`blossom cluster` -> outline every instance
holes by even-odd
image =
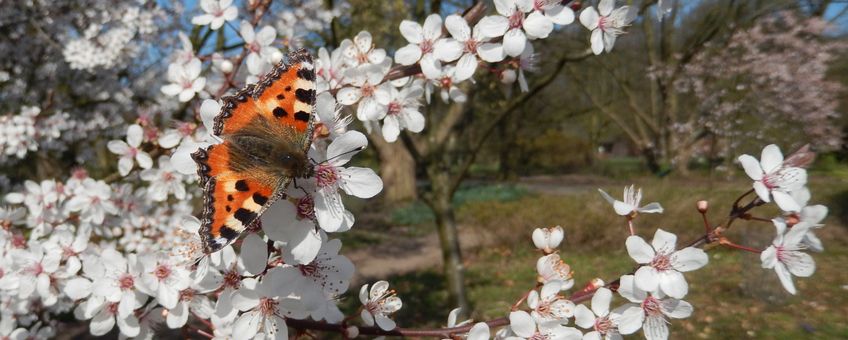
[[[39,107],[24,108],[19,115],[0,117],[0,160],[26,157],[31,151],[63,145],[59,142],[122,122],[116,131],[107,131],[103,157],[113,161],[115,174],[98,179],[79,167],[66,178],[22,182],[2,197],[9,206],[0,210],[0,337],[47,338],[55,335],[60,315],[87,321],[91,335],[104,335],[116,329],[123,337],[151,339],[158,328],[183,329],[216,339],[288,338],[288,323],[309,321],[342,326],[348,338],[367,332],[378,334],[398,328],[390,316],[402,308],[401,300],[385,280],[362,286],[359,292],[361,328],[336,305],[348,290],[355,268],[340,252],[342,243],[333,234],[350,230],[356,219],[344,206],[343,195],[366,199],[379,194],[384,183],[373,170],[347,164],[369,144],[364,133],[349,129],[355,115],[367,131],[394,143],[403,131],[422,132],[426,122],[420,108],[436,91],[444,102],[468,100],[463,90],[480,70],[494,70],[503,82],[528,88],[525,72],[535,69],[537,57],[531,41],[547,38],[557,27],[573,23],[576,9],[556,1],[496,0],[493,14],[473,19],[455,15],[429,15],[423,22],[403,21],[398,28],[407,43],[390,56],[364,31],[332,48],[318,48],[315,61],[316,80],[315,131],[309,151],[313,175],[286,189],[286,195],[262,214],[259,230],[250,230],[238,241],[212,254],[202,254],[194,204],[202,199],[192,152],[222,141],[213,131],[214,117],[222,111],[221,96],[232,93],[236,84],[257,82],[284,57],[282,46],[291,49],[347,11],[343,3],[328,11],[320,1],[302,1],[299,6],[270,14],[270,4],[248,2],[243,10],[230,0],[202,0],[191,22],[206,36],[228,30],[239,38],[240,54],[207,50],[201,37],[177,33],[162,84],[139,80],[126,91],[117,91],[123,80],[116,77],[95,85],[80,85],[80,92],[93,93],[90,102],[107,101],[90,115],[69,115],[58,109],[42,120]],[[588,293],[594,294],[591,309],[560,295],[574,287],[573,272],[556,250],[565,236],[561,228],[536,230],[532,239],[544,255],[536,263],[539,284],[526,294],[526,307],[509,313],[510,325],[492,333],[488,323],[478,322],[466,330],[470,339],[547,336],[560,337],[592,337],[634,333],[641,328],[652,339],[667,336],[665,320],[691,315],[692,306],[681,300],[689,291],[683,273],[705,266],[706,255],[694,246],[677,249],[675,236],[658,229],[651,244],[634,235],[632,222],[638,213],[662,212],[658,203],[639,207],[641,193],[629,188],[623,202],[604,195],[632,227],[625,246],[640,268],[608,285],[594,280]],[[105,70],[124,70],[141,52],[135,42],[152,38],[164,9],[135,2],[112,8],[98,8],[74,20],[88,23],[78,34],[63,37],[63,61],[69,69],[99,78]],[[771,150],[756,169],[747,157],[742,161],[760,199],[791,210],[774,221],[780,234],[773,246],[763,251],[763,265],[776,270],[785,284],[787,273],[798,276],[812,274],[799,244],[822,245],[809,230],[820,226],[822,209],[807,207],[798,164],[775,162]],[[594,55],[611,51],[617,37],[633,19],[633,8],[601,0],[597,8],[583,8],[578,19],[590,32],[589,45]],[[144,94],[156,99],[149,107],[137,108],[131,118],[122,117],[131,96]],[[609,309],[614,291],[627,301],[617,309]],[[447,324],[455,328],[472,322],[457,322],[456,310]],[[399,74],[399,70],[417,68],[421,74]],[[94,150],[80,157],[92,161]]]

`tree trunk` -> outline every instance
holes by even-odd
[[[450,300],[454,307],[461,308],[461,314],[467,317],[471,310],[467,297],[464,281],[464,267],[452,201],[453,194],[448,171],[448,166],[441,164],[432,164],[427,167],[427,172],[432,186],[426,201],[433,211],[435,216],[442,253],[443,268]]]
[[[415,200],[417,196],[416,191],[416,172],[415,163],[409,152],[400,141],[393,143],[388,143],[381,137],[371,138],[371,141],[378,153],[380,168],[380,175],[384,184],[383,196],[387,204],[394,204],[408,201]]]
[[[656,175],[660,174],[661,168],[657,157],[655,148],[651,147],[645,147],[640,150],[646,162],[646,165],[651,173]]]

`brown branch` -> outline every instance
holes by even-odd
[[[416,337],[431,337],[450,338],[456,335],[467,333],[474,325],[474,323],[456,327],[444,328],[426,329],[396,328],[390,331],[386,331],[378,327],[358,327],[360,335],[387,336]],[[332,324],[309,320],[286,319],[287,326],[301,330],[314,330],[344,334],[346,333],[346,326],[342,324]],[[509,325],[509,319],[505,317],[495,319],[484,322],[491,328]]]

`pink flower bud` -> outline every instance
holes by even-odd
[[[699,212],[702,213],[702,214],[707,212],[709,206],[707,201],[705,200],[699,200],[696,205]]]

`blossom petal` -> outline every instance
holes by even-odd
[[[792,212],[796,212],[801,210],[801,206],[792,198],[792,196],[783,191],[779,190],[774,190],[770,192],[775,202],[783,211]]]
[[[526,17],[522,26],[530,39],[542,39],[547,38],[553,29],[553,22],[543,14],[537,11],[534,11]]]
[[[503,39],[503,46],[505,54],[511,56],[515,57],[520,55],[524,50],[527,42],[527,38],[522,30],[518,28],[513,28],[506,32]]]
[[[340,187],[347,193],[360,198],[369,198],[374,196],[383,190],[383,183],[381,179],[373,170],[369,168],[350,167],[341,170],[341,176],[342,178]]]
[[[267,264],[268,251],[266,242],[257,233],[251,233],[245,237],[243,241],[241,251],[241,258],[247,272],[255,275],[264,271]]]
[[[554,6],[553,8],[545,10],[545,15],[554,23],[560,25],[566,25],[570,24],[574,21],[575,17],[574,11],[570,7],[566,6],[558,5],[560,6]]]
[[[765,202],[771,202],[771,198],[770,191],[765,185],[765,184],[760,181],[755,181],[753,184],[753,188],[760,199],[764,201]]]
[[[440,39],[434,44],[434,48],[433,53],[438,59],[446,62],[450,62],[455,60],[463,56],[464,46],[460,41],[453,39]]]
[[[609,313],[609,308],[612,298],[612,293],[609,289],[601,287],[597,290],[593,296],[591,304],[592,310],[596,315],[601,316],[605,316]]]
[[[793,282],[791,275],[783,263],[778,262],[774,268],[776,272],[781,283],[786,290],[793,295],[797,293],[796,289]]]
[[[672,265],[675,270],[682,272],[686,272],[698,269],[704,266],[708,263],[709,259],[708,255],[700,248],[688,247],[674,253],[672,256]]]
[[[413,21],[408,20],[404,20],[399,24],[399,29],[401,34],[406,40],[412,44],[418,44],[422,42],[424,38],[423,30],[422,26],[418,23]]]
[[[658,315],[647,317],[644,323],[643,328],[644,335],[647,340],[664,340],[668,339],[668,327],[665,319]],[[606,0],[602,0],[602,2]]]
[[[479,33],[483,36],[474,37],[478,39],[502,37],[506,31],[509,27],[509,23],[507,17],[500,16],[494,15],[496,16],[487,16],[483,18],[479,21],[475,27],[475,29],[479,29]]]
[[[651,292],[656,290],[659,285],[660,281],[660,274],[654,267],[648,266],[641,266],[635,273],[635,282],[638,288],[642,290]]]
[[[450,15],[446,18],[444,23],[446,28],[453,38],[459,41],[466,41],[471,39],[471,30],[468,24],[460,15],[454,14]]]
[[[103,308],[102,310],[93,317],[90,323],[90,333],[95,336],[100,336],[104,335],[110,331],[114,327],[115,323],[115,318],[112,314],[107,311],[107,308]]]
[[[683,298],[688,292],[688,284],[683,275],[683,274],[675,270],[667,270],[659,273],[659,286],[662,291],[669,296],[678,299]],[[637,276],[638,278],[638,271]]]
[[[657,252],[663,252],[669,254],[675,250],[677,237],[676,235],[665,231],[661,229],[657,229],[651,244]]]
[[[615,4],[615,0],[601,0],[599,4],[598,5],[598,10],[601,16],[609,16],[612,12],[614,8]]]
[[[509,318],[510,322],[510,327],[515,334],[522,337],[527,338],[531,337],[536,331],[536,325],[535,321],[527,312],[521,311],[510,312]]]
[[[346,164],[359,150],[363,150],[368,144],[367,139],[364,134],[358,131],[352,130],[346,132],[334,140],[327,148],[327,158],[333,166],[340,166]]]
[[[488,340],[490,335],[490,330],[488,325],[484,322],[479,322],[474,325],[469,331],[467,337],[468,340]]]
[[[656,254],[654,250],[645,240],[638,236],[632,235],[634,236],[629,236],[626,240],[626,247],[629,255],[638,263],[643,264],[650,263],[653,259]]]
[[[622,311],[621,315],[618,319],[618,324],[619,332],[623,335],[632,334],[639,330],[642,326],[645,315],[643,309],[637,306],[629,306]]]
[[[381,314],[377,314],[373,316],[375,320],[377,325],[382,329],[387,331],[396,328],[396,323],[391,319]]]
[[[588,329],[593,327],[596,318],[592,311],[584,305],[580,305],[576,306],[574,314],[575,316],[575,324],[582,328]]]
[[[442,20],[441,15],[437,13],[434,13],[425,18],[423,26],[423,35],[425,39],[429,40],[434,41],[441,36],[442,30]]]
[[[421,48],[417,45],[413,44],[409,44],[397,50],[395,54],[395,62],[396,62],[402,65],[411,65],[419,61],[422,55]]]
[[[503,50],[503,45],[496,43],[482,43],[477,46],[477,55],[483,60],[489,62],[498,62],[502,61],[505,57]]]
[[[812,275],[815,271],[816,266],[814,261],[812,257],[808,254],[798,251],[793,254],[792,262],[787,264],[787,268],[791,274],[800,277],[808,277]]]
[[[475,56],[469,53],[465,53],[459,60],[456,65],[454,78],[458,81],[462,81],[471,78],[474,74],[478,66],[477,59]]]
[[[689,303],[685,301],[674,299],[666,299],[662,301],[661,306],[663,313],[671,318],[680,319],[689,317],[693,312],[693,306]]]
[[[767,146],[762,150],[760,162],[762,169],[766,173],[771,173],[778,169],[782,164],[784,159],[782,154],[778,146],[773,144]]]
[[[652,202],[642,207],[637,209],[638,212],[647,213],[662,213],[664,210],[660,204],[656,202]]]
[[[598,29],[592,31],[590,38],[591,48],[595,55],[600,55],[604,50],[603,32]]]
[[[763,170],[761,167],[759,162],[753,157],[749,155],[745,154],[738,157],[738,160],[743,167],[747,175],[752,179],[756,181],[763,179]]]
[[[593,31],[597,28],[599,21],[599,16],[597,11],[592,7],[588,7],[580,13],[579,20],[586,28]]]

